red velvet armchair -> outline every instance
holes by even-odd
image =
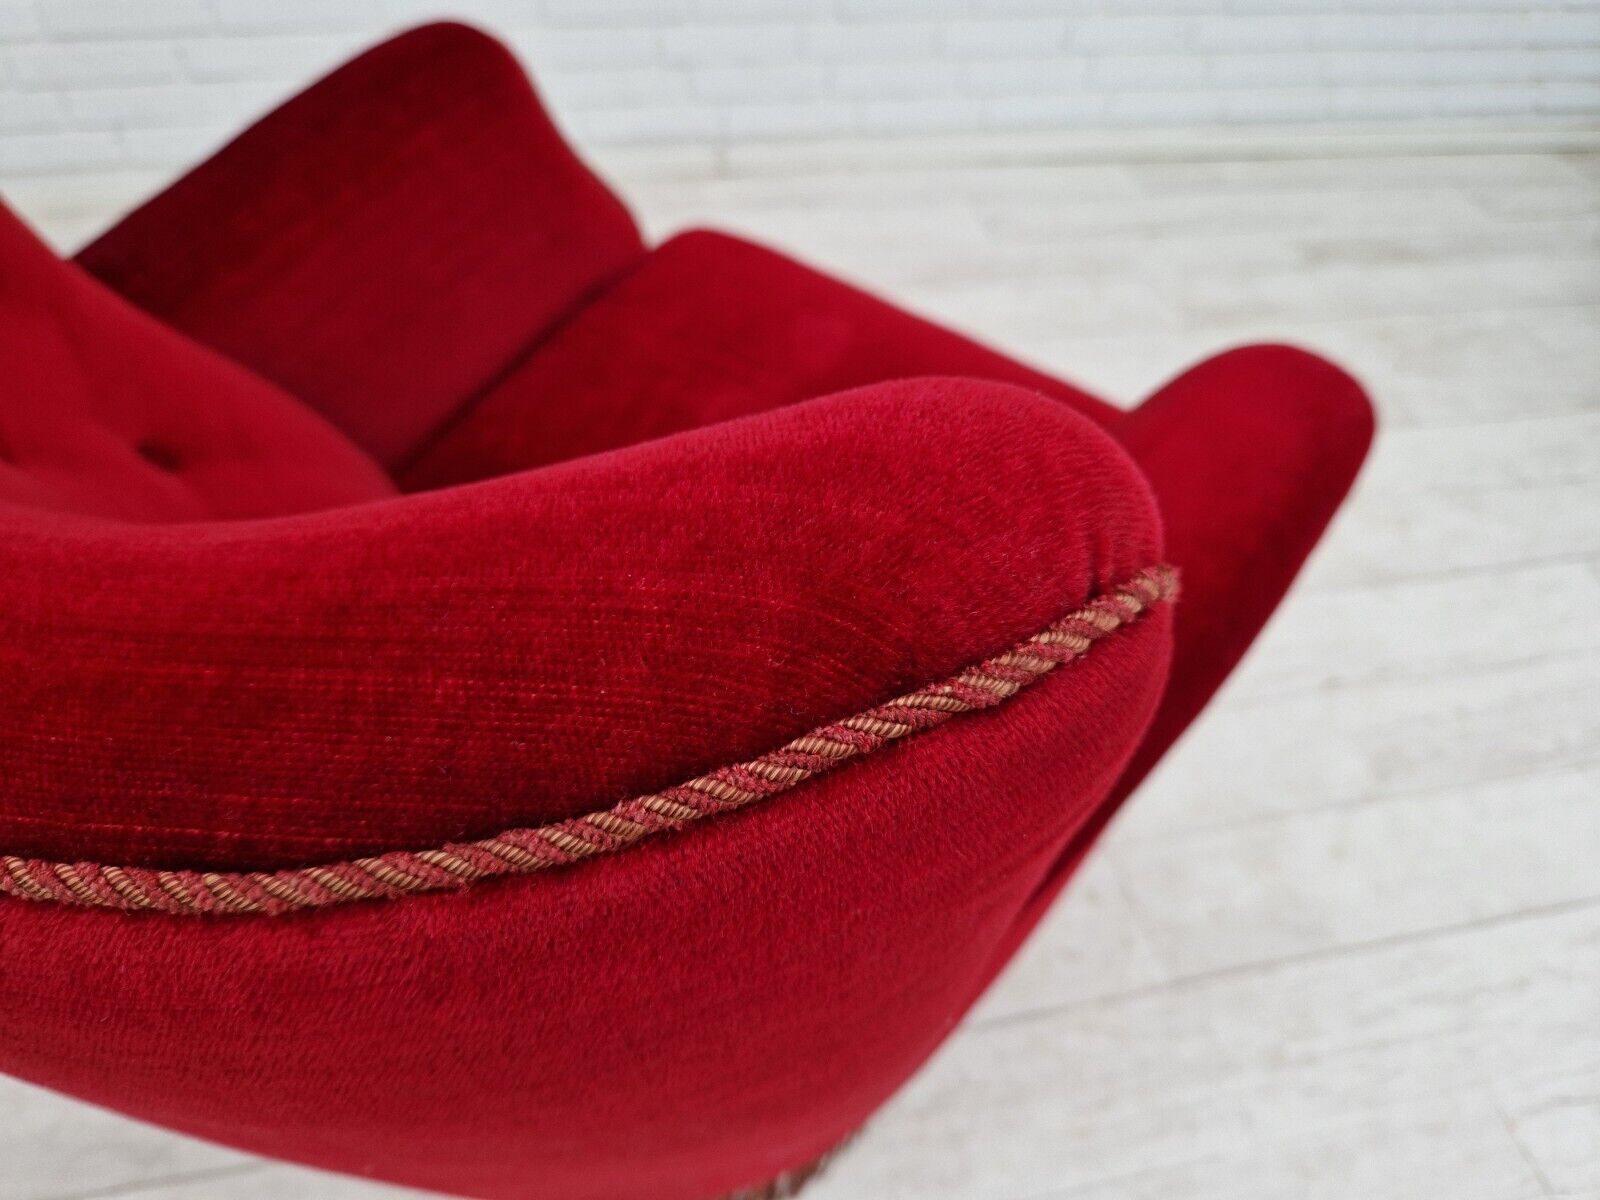
[[[626,210],[561,142],[513,59],[483,34],[442,24],[379,45],[270,115],[64,264],[13,218],[0,215],[0,780],[0,1069],[173,1128],[285,1158],[469,1196],[693,1200],[788,1183],[851,1133],[927,1057],[1025,937],[1119,805],[1213,693],[1268,617],[1345,493],[1371,439],[1371,409],[1350,377],[1309,353],[1274,345],[1232,350],[1190,370],[1127,412],[746,241],[695,231],[647,249]]]

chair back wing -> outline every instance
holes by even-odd
[[[567,147],[516,61],[502,45],[478,31],[447,22],[410,31],[355,58],[256,123],[206,162],[115,225],[78,255],[82,265],[141,307],[253,369],[311,404],[389,468],[403,462],[445,421],[511,364],[556,321],[643,254],[639,233],[623,205]]]

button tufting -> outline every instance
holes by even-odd
[[[146,441],[138,444],[135,449],[139,455],[156,468],[169,472],[177,471],[182,464],[178,454],[170,448],[158,443]]]

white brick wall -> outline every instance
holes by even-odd
[[[460,0],[446,9],[436,0],[0,0],[0,179],[56,170],[175,169],[310,77],[390,30],[449,11],[503,32],[528,61],[564,125],[595,146],[662,142],[730,143],[788,137],[1325,123],[1400,124],[1409,128],[1490,123],[1532,128],[1600,122],[1600,0],[985,0]]]

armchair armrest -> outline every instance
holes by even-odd
[[[919,380],[861,390],[585,459],[468,486],[288,518],[217,525],[119,526],[45,514],[5,513],[0,565],[11,625],[0,741],[0,846],[23,857],[266,870],[492,834],[507,828],[563,819],[771,750],[805,731],[944,678],[1010,646],[1160,560],[1159,528],[1145,481],[1107,435],[1076,414],[1020,389],[960,380]],[[1147,666],[1158,686],[1166,664],[1160,655]]]
[[[1137,606],[1118,588],[1159,559],[1159,521],[1140,473],[1103,430],[1061,405],[1006,385],[927,379],[872,387],[484,483],[282,520],[132,529],[0,508],[0,729],[0,1070],[178,1129],[277,1156],[464,1196],[694,1200],[781,1175],[838,1143],[914,1070],[952,1026],[1039,877],[1114,780],[1156,706],[1172,645],[1169,605]],[[709,773],[712,797],[759,793],[904,721],[875,707],[915,691],[914,712],[961,714],[764,801],[571,868],[386,899],[353,899],[331,861],[372,849],[427,847],[584,811],[600,818],[549,843],[573,860],[573,837],[616,839],[678,813],[682,801],[613,817],[598,805]],[[87,911],[77,905],[127,899],[153,873],[163,896],[243,896],[223,872],[278,864],[342,898],[316,911]],[[493,846],[410,858],[447,874],[534,844],[497,838]],[[346,865],[373,880],[396,880],[390,864]],[[1053,661],[1061,670],[990,707]],[[169,868],[212,867],[188,882]]]

